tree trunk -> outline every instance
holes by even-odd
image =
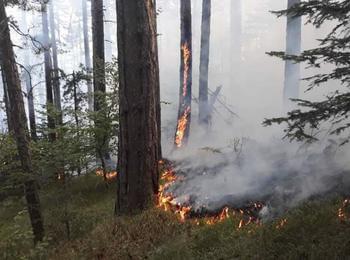
[[[34,242],[42,241],[44,234],[43,221],[41,213],[40,204],[35,182],[33,176],[33,170],[31,158],[31,152],[29,146],[29,140],[26,115],[24,105],[19,76],[12,44],[10,37],[10,33],[4,4],[4,0],[0,0],[0,53],[3,71],[6,76],[10,106],[10,110],[13,121],[14,134],[23,171],[28,174],[28,178],[25,182],[24,186],[26,200],[34,236]]]
[[[58,61],[57,42],[56,39],[56,25],[55,21],[54,4],[54,0],[51,0],[49,5],[49,9],[50,15],[49,14],[50,21],[51,43],[52,51],[53,69],[52,73],[54,100],[55,107],[57,110],[58,115],[57,122],[60,126],[61,125],[63,120],[62,115],[61,99],[60,82],[59,72]]]
[[[25,69],[23,70],[25,81],[27,93],[28,109],[29,120],[30,130],[32,140],[36,141],[37,139],[36,122],[35,114],[34,99],[32,83],[31,76],[31,67],[29,64],[29,51],[30,50],[26,49],[24,55],[24,67]],[[26,33],[28,30],[27,22],[26,11],[22,11],[23,15],[22,20],[22,31]]]
[[[120,122],[118,160],[118,179],[116,209],[116,214],[127,214],[144,209],[152,204],[154,197],[158,192],[159,172],[158,174],[159,125],[157,121],[157,109],[158,105],[157,89],[159,85],[159,68],[157,54],[156,17],[153,2],[144,0],[117,0],[117,11],[119,74]]]
[[[290,103],[289,99],[294,98],[299,98],[300,74],[300,64],[293,61],[287,60],[285,63],[285,71],[284,94],[284,100],[286,107]],[[290,15],[287,18],[287,25],[286,48],[286,54],[291,55],[296,55],[300,54],[301,50],[301,31],[302,21],[300,16],[295,18]],[[288,8],[289,8],[296,4],[300,3],[300,0],[288,0]]]
[[[44,56],[45,70],[46,92],[46,98],[47,114],[49,134],[49,141],[55,141],[56,139],[55,125],[55,121],[52,115],[54,108],[54,104],[52,78],[52,71],[53,73],[50,51],[49,36],[49,32],[47,12],[47,4],[41,4],[42,18],[43,36]]]
[[[202,9],[202,14],[201,37],[201,45],[200,62],[200,66],[199,71],[200,69],[199,82],[199,123],[207,127],[209,123],[210,117],[209,119],[208,102],[208,78],[209,64],[210,42],[210,33],[211,11],[211,0],[203,0]]]
[[[242,40],[242,4],[241,0],[231,0],[231,17],[230,21],[231,21],[230,27],[231,32],[230,49],[230,82],[231,88],[237,88],[240,83],[240,77],[241,71],[240,71]]]
[[[103,4],[103,0],[95,0],[91,1],[92,23],[93,50],[93,79],[94,91],[95,95],[102,94],[106,93],[105,82],[105,65],[104,42],[104,21]],[[99,111],[101,107],[101,98],[95,97],[94,104],[94,110]]]
[[[87,72],[87,73],[90,78],[91,74],[91,56],[90,52],[89,35],[88,19],[87,4],[87,0],[82,0],[83,21],[83,25],[84,45],[85,65]],[[89,77],[87,82],[88,94],[88,105],[89,111],[93,111],[94,104],[93,101],[93,87],[92,82]]]
[[[8,129],[9,133],[13,132],[13,127],[10,110],[10,105],[8,97],[8,93],[6,79],[4,72],[2,68],[2,65],[0,65],[1,73],[2,82],[4,94],[4,100],[6,112],[6,117]],[[1,60],[1,56],[0,59],[0,63],[2,63]]]
[[[107,62],[111,62],[112,60],[113,53],[112,48],[113,43],[112,38],[111,21],[112,23],[110,16],[111,18],[111,13],[113,9],[111,8],[110,4],[110,0],[104,0],[105,12],[105,25],[104,23],[105,31],[105,59]]]
[[[180,76],[180,91],[179,102],[178,119],[176,131],[175,136],[175,146],[179,148],[186,144],[188,140],[190,130],[191,114],[192,86],[192,46],[191,13],[191,0],[181,0],[180,4],[181,28],[181,53]]]

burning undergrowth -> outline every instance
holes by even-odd
[[[290,208],[296,206],[305,200],[322,198],[326,196],[335,195],[347,196],[350,185],[350,177],[345,167],[341,167],[335,159],[336,150],[333,145],[329,145],[319,153],[307,151],[299,151],[294,153],[284,150],[280,145],[265,147],[251,140],[245,140],[241,150],[226,148],[216,149],[207,147],[199,148],[195,151],[187,152],[183,150],[179,153],[173,155],[172,163],[163,162],[163,172],[159,195],[159,207],[179,215],[181,220],[191,219],[197,223],[202,218],[208,224],[213,224],[228,218],[232,215],[240,216],[241,221],[239,227],[252,223],[260,224],[262,221],[277,217]],[[288,221],[283,219],[278,228],[283,227]]]

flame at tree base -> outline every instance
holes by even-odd
[[[197,225],[203,224],[208,225],[213,225],[224,221],[230,218],[236,217],[240,219],[237,229],[241,229],[245,226],[252,224],[261,225],[261,222],[258,216],[253,212],[259,212],[264,206],[264,204],[259,202],[252,203],[243,209],[237,209],[226,207],[223,208],[219,213],[203,214],[193,211],[193,208],[187,203],[182,204],[177,202],[175,198],[171,193],[167,192],[168,188],[174,184],[180,177],[176,175],[172,166],[170,163],[165,163],[164,161],[160,161],[160,165],[163,170],[161,177],[162,184],[159,187],[158,199],[158,203],[157,207],[167,212],[171,212],[178,216],[178,217],[181,222],[190,221]]]

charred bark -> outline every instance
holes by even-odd
[[[284,101],[286,105],[290,102],[289,99],[294,98],[299,98],[300,74],[300,64],[295,62],[291,60],[286,60],[285,65],[285,71],[284,94]],[[286,47],[286,55],[296,55],[300,54],[301,50],[301,17],[294,17],[290,14],[287,18],[287,24]],[[300,3],[300,0],[288,0],[288,8],[289,8],[296,4]]]
[[[82,0],[82,4],[83,22],[84,47],[85,65],[89,79],[87,80],[88,96],[88,105],[89,111],[93,111],[94,104],[93,97],[93,87],[92,82],[90,78],[91,74],[91,58],[89,40],[89,34],[88,19],[87,4],[87,0]]]
[[[62,114],[61,98],[60,83],[59,69],[58,62],[58,53],[56,37],[56,24],[55,19],[54,4],[54,0],[51,0],[49,6],[49,13],[50,13],[49,17],[50,27],[51,36],[52,58],[53,63],[52,80],[53,84],[54,102],[55,107],[57,111],[57,124],[61,125],[63,121]]]
[[[0,47],[1,65],[6,78],[7,87],[10,106],[10,111],[13,122],[14,136],[16,140],[19,155],[23,172],[29,175],[24,184],[24,188],[27,205],[34,236],[34,242],[42,241],[44,234],[43,220],[41,214],[40,203],[37,191],[36,183],[33,174],[33,169],[29,144],[29,140],[27,122],[24,105],[19,75],[12,44],[10,36],[10,32],[8,24],[8,20],[5,9],[4,0],[0,0]]]
[[[211,10],[211,0],[203,0],[202,9],[202,14],[201,37],[201,45],[200,62],[200,66],[199,71],[200,69],[199,82],[199,123],[205,126],[208,126],[209,122],[208,96],[208,80],[209,64],[210,42],[210,32]]]
[[[177,126],[175,136],[175,145],[177,148],[181,147],[187,143],[189,136],[190,131],[191,113],[192,89],[192,32],[191,25],[192,27],[191,6],[191,0],[181,0],[180,4],[181,28],[181,53],[180,76],[180,88],[179,105]]]
[[[41,3],[42,21],[43,38],[44,54],[45,77],[46,89],[46,97],[47,115],[49,134],[49,139],[51,142],[56,140],[55,121],[53,115],[55,106],[54,105],[53,89],[52,72],[53,72],[51,56],[50,52],[49,35],[48,19],[47,12],[47,7],[46,3]]]
[[[116,214],[129,214],[146,208],[152,204],[154,197],[158,192],[159,175],[158,171],[159,125],[157,121],[157,109],[158,105],[157,88],[159,84],[159,73],[157,51],[156,18],[153,1],[139,0],[132,1],[126,0],[117,0],[117,11],[119,74],[120,122],[118,160],[118,176]]]

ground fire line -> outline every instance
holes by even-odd
[[[167,191],[176,181],[180,180],[181,176],[177,176],[171,163],[167,161],[160,161],[160,167],[162,170],[161,179],[161,183],[159,187],[158,200],[158,208],[176,214],[179,218],[181,222],[190,221],[198,225],[201,223],[208,225],[213,225],[235,216],[240,219],[237,229],[239,229],[250,224],[262,225],[259,213],[265,205],[260,202],[251,203],[245,207],[240,209],[232,208],[225,206],[218,212],[200,212],[194,211],[190,204],[191,203],[178,203],[173,195]]]

